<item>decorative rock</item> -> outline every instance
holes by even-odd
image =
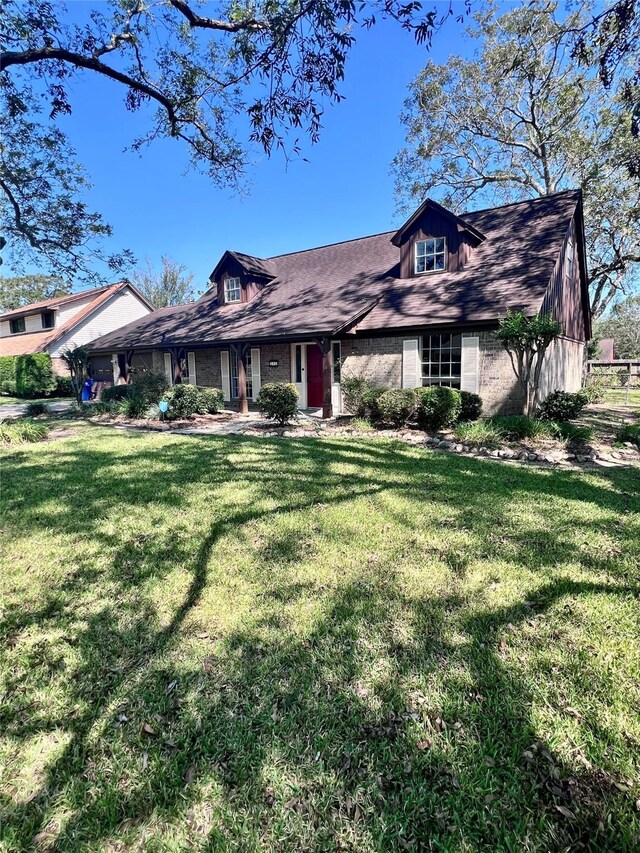
[[[502,451],[502,458],[509,459],[510,459],[514,458],[515,454],[511,449],[507,448]]]
[[[500,457],[502,452],[501,451],[496,449],[497,450],[492,450],[489,455],[492,457],[497,458],[499,458]]]
[[[464,449],[462,444],[456,444],[454,449],[455,449],[456,452],[462,452]]]
[[[527,455],[527,459],[530,461],[537,461],[538,458],[538,454],[529,452]]]
[[[454,446],[452,442],[447,440],[441,440],[437,446],[441,449],[450,449]]]

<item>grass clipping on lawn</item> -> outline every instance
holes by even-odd
[[[0,848],[78,851],[145,850],[501,850],[638,849],[640,837],[640,606],[640,480],[636,470],[560,471],[515,468],[484,460],[435,454],[394,442],[194,437],[133,433],[113,434],[88,426],[73,438],[3,450],[0,602]]]

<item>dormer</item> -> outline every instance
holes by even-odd
[[[400,278],[419,277],[460,270],[465,266],[474,250],[486,238],[483,234],[463,219],[430,199],[427,199],[400,228],[390,241],[400,249]]]
[[[225,305],[250,302],[274,277],[269,268],[267,261],[237,252],[226,251],[209,277],[212,289],[216,289],[218,302],[221,306]]]

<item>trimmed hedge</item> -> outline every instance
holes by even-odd
[[[288,383],[267,383],[262,386],[257,400],[261,413],[283,426],[297,415],[298,392],[294,384]]]
[[[417,421],[420,428],[429,431],[436,431],[445,427],[450,426],[458,420],[462,409],[461,393],[455,389],[439,386],[431,386],[429,387],[416,389],[415,393],[417,400]]]
[[[48,353],[35,353],[16,356],[16,395],[23,397],[34,397],[45,396],[56,389],[56,380],[52,370],[51,359]]]
[[[477,394],[465,391],[460,391],[461,403],[461,409],[458,417],[458,421],[463,422],[477,421],[481,415],[483,404],[482,398]]]
[[[413,415],[416,405],[416,395],[412,389],[388,389],[383,391],[375,401],[377,412],[377,420],[383,424],[388,424],[394,427],[400,427],[407,423],[408,419]]]
[[[0,358],[0,393],[12,395],[16,394],[16,356],[4,356]]]
[[[568,422],[578,417],[589,401],[588,396],[582,392],[572,393],[559,390],[555,390],[548,395],[539,407],[538,416],[540,419],[553,421]]]

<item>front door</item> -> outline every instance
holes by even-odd
[[[323,404],[323,357],[320,348],[316,345],[307,345],[306,349],[307,363],[307,406],[310,408],[321,407]]]

